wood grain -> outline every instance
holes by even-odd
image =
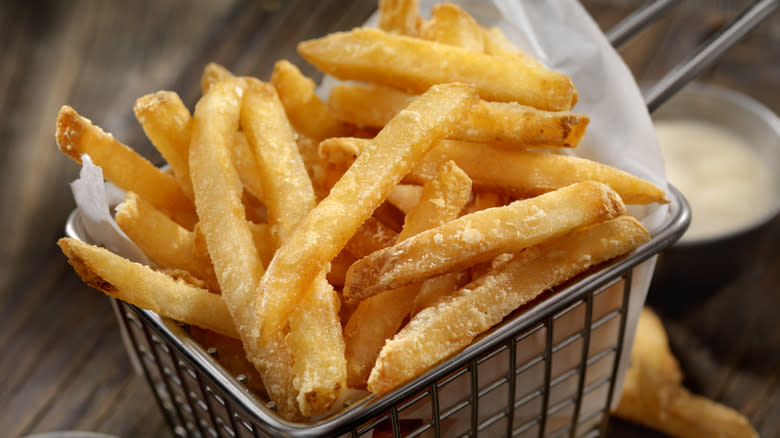
[[[219,62],[235,72],[267,78],[276,59],[287,58],[317,80],[320,76],[295,53],[296,42],[360,24],[373,12],[376,2],[359,0],[292,1],[254,0],[222,0],[107,2],[93,0],[20,2],[0,1],[0,186],[0,227],[5,233],[0,255],[0,424],[6,437],[55,430],[83,429],[125,436],[171,436],[144,378],[132,373],[108,300],[82,284],[54,245],[74,204],[67,182],[76,178],[78,167],[55,149],[53,124],[60,106],[67,103],[155,163],[162,161],[135,121],[131,107],[138,96],[162,89],[176,90],[191,109],[198,98],[200,73],[207,61]],[[679,357],[690,389],[741,410],[764,437],[780,436],[780,330],[775,313],[780,306],[780,226],[773,227],[756,253],[752,268],[734,282],[686,300],[651,300],[667,324],[673,349]],[[655,80],[732,17],[735,12],[701,8],[680,6],[619,50],[638,80]],[[776,13],[703,74],[702,81],[729,86],[757,99],[776,112],[780,111],[780,93],[776,92],[780,60],[780,14]],[[591,0],[584,3],[604,29],[608,29],[642,1]],[[612,421],[608,436],[652,437],[661,435],[627,423]]]

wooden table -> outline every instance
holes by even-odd
[[[78,167],[54,148],[54,120],[61,105],[68,103],[157,164],[161,161],[134,120],[132,105],[138,96],[160,89],[176,90],[191,108],[199,93],[199,78],[205,62],[216,61],[239,73],[267,78],[274,62],[285,55],[310,75],[315,72],[294,53],[295,42],[359,24],[373,11],[374,2],[329,0],[320,2],[264,0],[228,1],[197,0],[184,2],[146,0],[126,3],[79,0],[68,2],[0,2],[0,138],[1,228],[4,232],[0,263],[0,423],[5,437],[65,429],[100,431],[123,436],[171,436],[143,378],[131,371],[108,300],[101,294],[83,285],[67,264],[55,243],[74,204],[67,183],[77,177]],[[776,322],[780,301],[780,227],[775,226],[755,253],[753,268],[734,282],[682,306],[668,300],[651,300],[669,328],[672,346],[681,361],[689,388],[742,411],[764,437],[780,435],[780,325]],[[776,14],[703,74],[702,81],[730,86],[756,98],[776,112],[780,111],[780,94],[777,90],[780,67],[780,14]],[[620,51],[638,79],[655,79],[727,20],[730,14],[677,7],[671,15]],[[636,7],[637,2],[594,0],[585,4],[605,29]],[[612,423],[609,436],[658,436],[652,432],[618,421]]]

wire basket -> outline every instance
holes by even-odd
[[[324,419],[307,424],[287,422],[276,415],[272,407],[249,391],[238,378],[226,372],[209,352],[189,336],[185,326],[112,298],[130,353],[145,376],[176,437],[256,437],[279,436],[304,437],[338,436],[357,437],[427,437],[450,436],[589,437],[603,435],[616,384],[618,366],[622,356],[633,269],[676,241],[686,229],[691,214],[685,199],[672,187],[669,214],[661,228],[652,231],[653,239],[628,255],[605,263],[544,294],[540,299],[520,309],[460,353],[397,390],[382,396],[369,396]],[[83,238],[78,211],[72,213],[65,232],[72,237]]]

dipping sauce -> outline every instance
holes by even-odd
[[[680,190],[690,204],[692,212],[692,221],[681,241],[711,238],[738,230],[748,225],[768,212],[778,195],[778,191],[768,166],[762,162],[755,150],[742,139],[730,131],[712,123],[694,120],[655,120],[655,127],[661,149],[664,156],[668,181]]]

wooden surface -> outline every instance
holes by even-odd
[[[293,52],[296,41],[360,24],[374,9],[373,1],[284,2],[271,0],[174,2],[170,1],[104,2],[95,0],[20,2],[0,1],[0,184],[0,230],[4,231],[0,263],[0,435],[13,437],[56,430],[93,430],[126,437],[171,435],[143,378],[132,373],[107,299],[101,294],[84,286],[66,263],[55,243],[74,204],[67,184],[77,176],[78,167],[55,149],[53,124],[60,105],[69,104],[156,163],[161,162],[134,119],[131,108],[136,97],[161,89],[176,90],[191,108],[198,95],[198,80],[205,62],[216,61],[239,73],[267,78],[274,61],[286,56],[309,74],[313,71]],[[776,319],[780,303],[780,231],[776,225],[756,250],[751,269],[734,282],[710,291],[692,291],[684,303],[651,295],[651,301],[663,317],[691,389],[742,411],[764,437],[780,436],[780,327]],[[755,97],[776,112],[780,111],[780,18],[777,13],[705,73],[701,80],[729,86]],[[718,28],[730,14],[679,8],[620,51],[638,79],[654,79]],[[609,28],[637,3],[623,0],[617,8],[604,1],[588,1],[586,5],[604,28]],[[610,436],[656,436],[660,435],[617,420],[610,425]]]

